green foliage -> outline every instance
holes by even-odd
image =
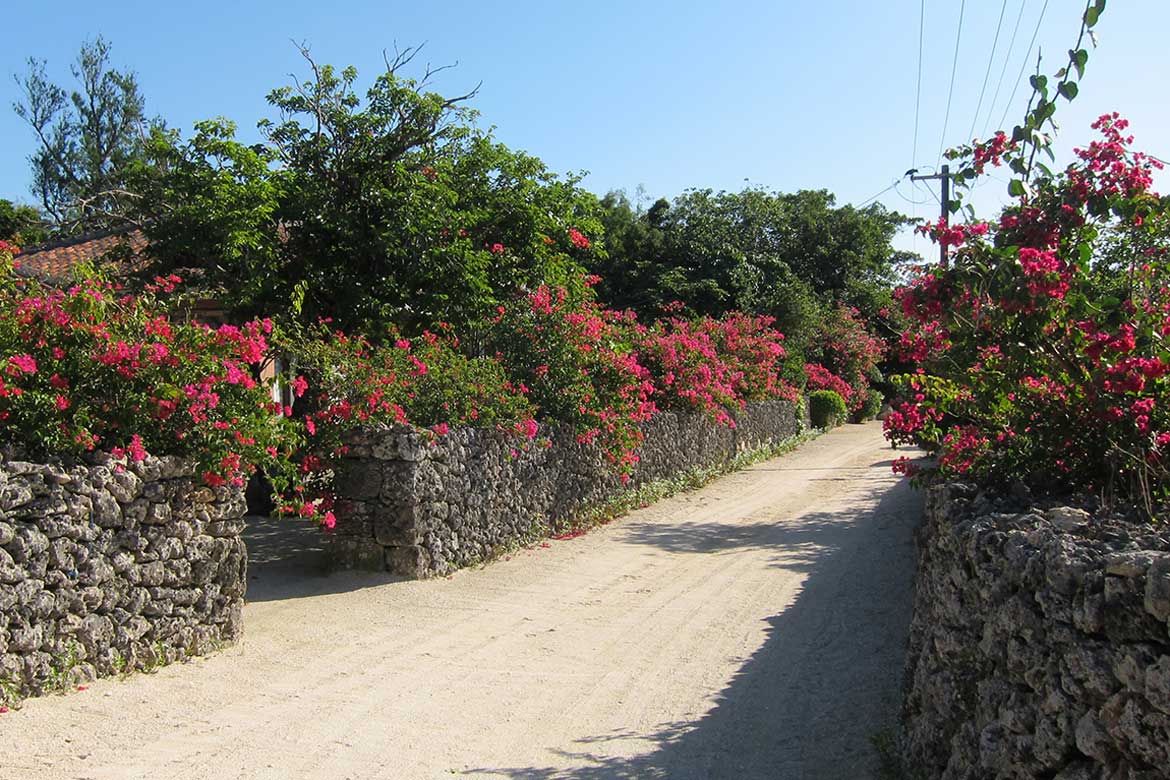
[[[673,300],[691,300],[703,297],[704,287],[693,288],[679,269],[672,268],[667,248],[663,217],[670,208],[669,202],[660,198],[647,212],[634,206],[623,192],[611,192],[601,199],[599,217],[604,231],[605,251],[594,254],[587,265],[600,279],[596,288],[599,298],[615,309],[633,309],[644,317],[664,311]]]
[[[830,390],[817,390],[807,394],[809,413],[812,425],[816,428],[829,428],[839,426],[847,420],[848,411],[844,400],[837,392]]]
[[[144,115],[145,102],[133,72],[110,67],[110,44],[101,37],[82,45],[72,71],[80,86],[71,92],[53,83],[46,73],[46,61],[29,58],[27,75],[17,79],[24,98],[13,106],[18,116],[30,125],[38,140],[38,148],[31,157],[34,193],[58,230],[66,235],[124,225],[134,206],[135,195],[127,190],[126,170],[144,154],[142,140],[151,122]]]
[[[876,419],[881,410],[885,399],[883,394],[879,391],[872,388],[866,397],[861,408],[855,415],[855,419],[859,422]]]
[[[862,305],[867,316],[888,303],[895,252],[889,244],[905,219],[876,204],[860,210],[851,206],[837,207],[833,196],[825,190],[783,194],[750,187],[738,193],[690,190],[670,202],[660,200],[647,210],[636,208],[621,193],[610,193],[603,201],[607,256],[594,259],[590,267],[602,277],[598,295],[613,307],[634,309],[644,316],[657,314],[665,304],[680,299],[695,313],[717,315],[732,309],[774,315],[781,325],[804,321],[820,302],[841,300]]]
[[[39,212],[33,207],[25,205],[19,205],[4,199],[0,199],[0,241],[10,242],[22,247],[44,243],[48,236],[48,231]]]
[[[333,425],[335,435],[358,423],[401,423],[430,428],[451,426],[514,429],[532,419],[535,406],[512,384],[501,361],[493,357],[468,357],[459,350],[459,340],[451,334],[426,332],[416,339],[406,339],[391,331],[384,344],[374,345],[362,337],[350,337],[318,327],[305,332],[277,334],[273,343],[286,353],[296,355],[296,377],[292,386],[298,397],[309,387],[313,391],[297,402],[298,411],[314,423],[314,449],[328,449],[340,442],[327,428]]]
[[[317,64],[302,50],[312,74],[306,82],[274,90],[267,98],[281,118],[259,124],[267,143],[249,146],[235,140],[235,126],[222,120],[199,124],[195,136],[183,143],[174,134],[156,133],[150,144],[165,166],[139,168],[145,228],[164,270],[200,258],[207,264],[200,284],[225,293],[228,302],[240,313],[287,312],[308,324],[324,316],[346,330],[379,338],[389,324],[412,336],[442,320],[466,331],[475,327],[518,292],[545,283],[568,287],[581,282],[579,261],[592,253],[588,237],[600,234],[595,198],[577,188],[577,177],[557,178],[536,158],[504,147],[472,124],[476,114],[462,105],[471,94],[449,98],[426,89],[430,70],[418,81],[400,73],[414,53],[398,57],[362,95],[356,88],[357,71]]]

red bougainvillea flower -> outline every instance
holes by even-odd
[[[570,228],[568,232],[570,241],[574,247],[585,249],[590,248],[591,244],[588,238],[575,228]]]

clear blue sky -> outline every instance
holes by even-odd
[[[917,156],[913,147],[920,0],[823,0],[819,2],[593,2],[589,3],[375,2],[329,3],[268,0],[230,4],[22,3],[5,12],[8,35],[0,54],[0,197],[30,202],[27,156],[35,148],[32,133],[7,107],[19,96],[11,75],[22,73],[26,56],[45,57],[58,82],[70,82],[68,66],[82,40],[102,33],[114,45],[113,60],[138,72],[150,111],[187,132],[195,120],[222,115],[237,121],[245,138],[256,138],[255,121],[268,114],[264,94],[303,69],[290,39],[307,41],[319,61],[355,65],[366,78],[379,72],[383,48],[427,42],[422,61],[460,64],[437,82],[440,91],[457,92],[483,82],[474,106],[501,141],[540,156],[555,171],[591,171],[584,184],[595,192],[643,186],[650,196],[677,194],[689,186],[739,190],[746,182],[785,191],[827,187],[843,202],[862,203],[910,168],[936,165],[941,141],[950,146],[997,126],[1006,109],[1008,128],[1022,113],[1028,90],[1026,79],[1007,104],[1045,0],[1008,0],[981,115],[975,114],[1003,1],[966,0],[947,134],[942,133],[962,0],[927,0]],[[1138,146],[1165,158],[1170,156],[1170,55],[1170,1],[1112,0],[1098,28],[1101,46],[1092,52],[1079,100],[1060,110],[1063,152],[1088,139],[1092,117],[1115,108],[1131,118]],[[1049,0],[1037,38],[1049,73],[1058,68],[1078,29],[1082,0]],[[922,216],[938,211],[928,192],[905,184],[879,198],[889,207]],[[993,181],[979,191],[976,203],[984,212],[993,209],[1004,186]],[[1015,22],[1023,11],[997,103],[991,105]],[[924,251],[928,248],[906,235],[899,243]]]

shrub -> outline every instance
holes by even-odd
[[[1167,281],[1170,276],[1170,216],[1166,202],[1149,192],[1156,161],[1128,149],[1125,120],[1111,113],[1093,124],[1105,137],[1077,151],[1078,160],[1061,173],[1041,172],[1013,185],[1016,198],[995,223],[929,225],[927,231],[950,249],[947,263],[924,269],[899,295],[904,312],[915,324],[902,339],[920,362],[919,372],[900,378],[901,393],[885,425],[891,442],[912,442],[939,449],[938,468],[943,474],[1006,482],[1018,478],[1037,487],[1113,488],[1149,499],[1165,496],[1170,487],[1170,357],[1163,344],[1170,327]],[[1002,135],[966,151],[974,173],[1002,158],[1023,174],[1028,152]]]
[[[806,381],[806,391],[831,391],[840,396],[848,408],[857,394],[853,386],[820,364],[809,363],[804,366]]]
[[[640,360],[649,369],[657,390],[657,404],[663,408],[703,411],[718,422],[734,427],[733,413],[748,401],[781,396],[795,401],[797,390],[780,377],[780,362],[786,353],[782,345],[783,335],[771,328],[772,318],[730,313],[719,319],[704,317],[688,319],[672,317],[661,320],[648,327],[636,325],[634,337]]]
[[[572,296],[566,289],[542,286],[508,306],[500,306],[487,336],[490,347],[509,372],[517,389],[527,394],[540,418],[573,426],[581,443],[596,443],[624,477],[628,477],[638,459],[636,452],[644,437],[638,425],[658,410],[652,398],[655,390],[648,370],[641,365],[631,339],[632,315],[605,310],[588,295]]]
[[[831,390],[816,390],[807,394],[810,419],[813,427],[825,429],[838,426],[845,422],[848,414],[848,410],[844,400],[838,393]]]
[[[834,390],[840,394],[851,412],[858,413],[865,405],[870,394],[870,384],[881,377],[876,365],[883,357],[885,350],[883,342],[871,334],[856,309],[840,305],[828,311],[821,320],[814,337],[805,349],[809,361],[805,367],[808,388]]]
[[[276,341],[282,350],[295,357],[297,376],[291,380],[295,394],[304,398],[302,412],[317,449],[348,427],[358,424],[399,423],[443,431],[450,426],[491,427],[525,432],[527,438],[535,437],[534,408],[523,387],[514,386],[498,359],[486,357],[468,357],[459,351],[459,339],[445,332],[437,334],[427,331],[417,339],[404,339],[392,329],[384,346],[373,346],[367,339],[319,329],[303,335],[282,334]]]
[[[885,399],[883,394],[878,390],[871,388],[861,409],[854,413],[854,417],[855,421],[860,422],[876,419],[880,413]]]
[[[265,356],[271,323],[266,320],[215,327],[173,321],[151,293],[143,297],[125,296],[115,285],[97,278],[83,278],[65,290],[14,277],[11,247],[0,244],[0,441],[30,456],[79,455],[99,448],[136,462],[151,454],[180,456],[197,462],[208,485],[241,484],[261,464],[279,487],[292,488],[288,458],[300,444],[300,434],[253,376]],[[158,279],[153,292],[170,292],[181,279]]]

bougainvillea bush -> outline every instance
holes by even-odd
[[[1160,163],[1132,149],[1125,119],[1110,113],[1093,123],[1101,138],[1076,151],[1076,160],[1061,172],[1030,166],[1036,149],[1002,134],[963,150],[966,176],[979,175],[985,166],[1008,164],[1022,176],[1011,183],[1015,201],[994,221],[928,225],[923,229],[948,248],[948,260],[925,268],[899,294],[903,311],[914,324],[903,336],[901,350],[920,365],[916,373],[901,377],[902,396],[885,424],[891,442],[914,442],[936,450],[941,473],[1004,481],[1016,478],[1045,489],[1111,489],[1147,499],[1164,498],[1170,483],[1170,413],[1167,389],[1170,375],[1170,221],[1166,201],[1151,191],[1152,173]]]
[[[877,392],[871,388],[871,383],[882,378],[877,366],[884,356],[885,347],[881,340],[874,336],[860,318],[856,309],[840,305],[826,315],[804,352],[810,360],[805,366],[806,388],[811,391],[824,390],[836,392],[845,402],[848,410],[857,416],[870,405],[870,398]]]
[[[420,338],[406,339],[391,330],[384,344],[376,347],[363,337],[352,337],[322,327],[304,337],[279,336],[277,342],[285,353],[296,354],[296,371],[291,383],[295,397],[303,399],[303,417],[312,436],[322,436],[321,428],[338,428],[369,423],[394,422],[445,432],[451,426],[513,428],[531,438],[536,434],[532,424],[534,408],[524,390],[513,385],[499,359],[484,357],[471,358],[459,351],[459,339],[440,327],[438,334],[426,330]]]
[[[275,341],[284,353],[296,356],[291,386],[312,454],[302,459],[302,471],[309,477],[328,466],[332,455],[341,454],[345,432],[357,426],[397,423],[414,426],[436,435],[446,435],[453,426],[505,429],[527,440],[535,439],[538,428],[526,389],[512,384],[498,358],[468,357],[459,350],[460,341],[444,327],[410,340],[391,330],[382,344],[374,345],[365,337],[351,337],[323,326],[306,333],[282,333]]]
[[[242,484],[259,464],[281,488],[293,489],[286,477],[288,458],[300,442],[299,432],[254,378],[254,368],[267,356],[270,321],[215,328],[173,320],[149,293],[140,297],[124,295],[114,284],[95,278],[81,279],[68,288],[54,288],[13,274],[13,246],[0,247],[0,440],[13,452],[32,457],[104,450],[136,462],[150,454],[184,456],[198,462],[207,485]],[[153,292],[171,293],[179,278],[158,279]]]
[[[676,317],[663,318],[649,326],[635,325],[634,338],[640,361],[649,369],[657,390],[656,403],[663,408],[704,411],[718,422],[734,427],[733,412],[750,400],[778,397],[796,401],[798,390],[781,376],[781,366],[784,356],[783,335],[772,327],[773,317],[732,312],[720,318],[702,317],[687,319]]]
[[[541,287],[512,305],[500,307],[488,340],[518,389],[526,393],[536,407],[538,417],[575,426],[580,442],[596,442],[623,475],[629,475],[638,460],[637,449],[643,439],[640,424],[660,409],[699,410],[725,425],[734,426],[734,413],[750,400],[780,397],[796,401],[799,390],[782,376],[783,335],[773,328],[771,317],[730,313],[718,319],[669,317],[645,326],[632,313],[605,309],[588,294],[575,295],[564,288]],[[587,291],[597,278],[592,276],[584,287]]]
[[[638,460],[636,451],[643,439],[639,424],[658,411],[653,399],[655,388],[648,370],[641,364],[629,333],[634,315],[606,310],[588,295],[573,295],[565,289],[543,286],[507,306],[500,306],[487,338],[498,359],[506,366],[518,390],[527,394],[542,418],[573,426],[581,443],[596,443],[624,476],[629,474]]]

